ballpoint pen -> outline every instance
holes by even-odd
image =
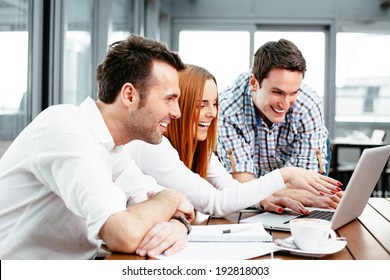
[[[222,231],[223,234],[235,233],[238,232],[247,231],[253,229],[250,227],[240,227],[242,228],[237,228],[227,229]]]

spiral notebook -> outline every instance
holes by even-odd
[[[221,224],[217,225],[197,226],[193,226],[191,232],[188,237],[189,242],[272,242],[272,236],[266,231],[261,223],[253,223],[249,224]]]

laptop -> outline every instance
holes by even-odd
[[[390,145],[378,147],[365,149],[361,155],[359,160],[346,188],[343,196],[338,206],[335,210],[314,208],[308,208],[312,213],[308,216],[304,216],[296,212],[286,208],[283,214],[266,212],[241,220],[240,223],[262,223],[264,228],[268,229],[286,231],[290,231],[289,220],[300,217],[311,217],[313,213],[325,216],[320,218],[329,219],[332,223],[332,229],[335,230],[352,221],[356,218],[361,215],[371,195],[390,156]],[[327,218],[326,216],[332,216]]]

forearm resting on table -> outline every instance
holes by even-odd
[[[128,207],[128,209],[124,211],[116,213],[110,216],[103,226],[100,231],[100,235],[110,250],[127,253],[133,253],[145,235],[156,223],[163,221],[169,221],[176,211],[180,201],[180,197],[170,190],[164,190],[148,200],[138,204]]]

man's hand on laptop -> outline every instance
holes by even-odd
[[[281,174],[286,184],[287,188],[299,189],[306,190],[316,195],[324,196],[325,195],[332,195],[337,193],[341,191],[342,183],[334,179],[327,176],[322,175],[316,172],[297,167],[285,167],[280,169]]]

